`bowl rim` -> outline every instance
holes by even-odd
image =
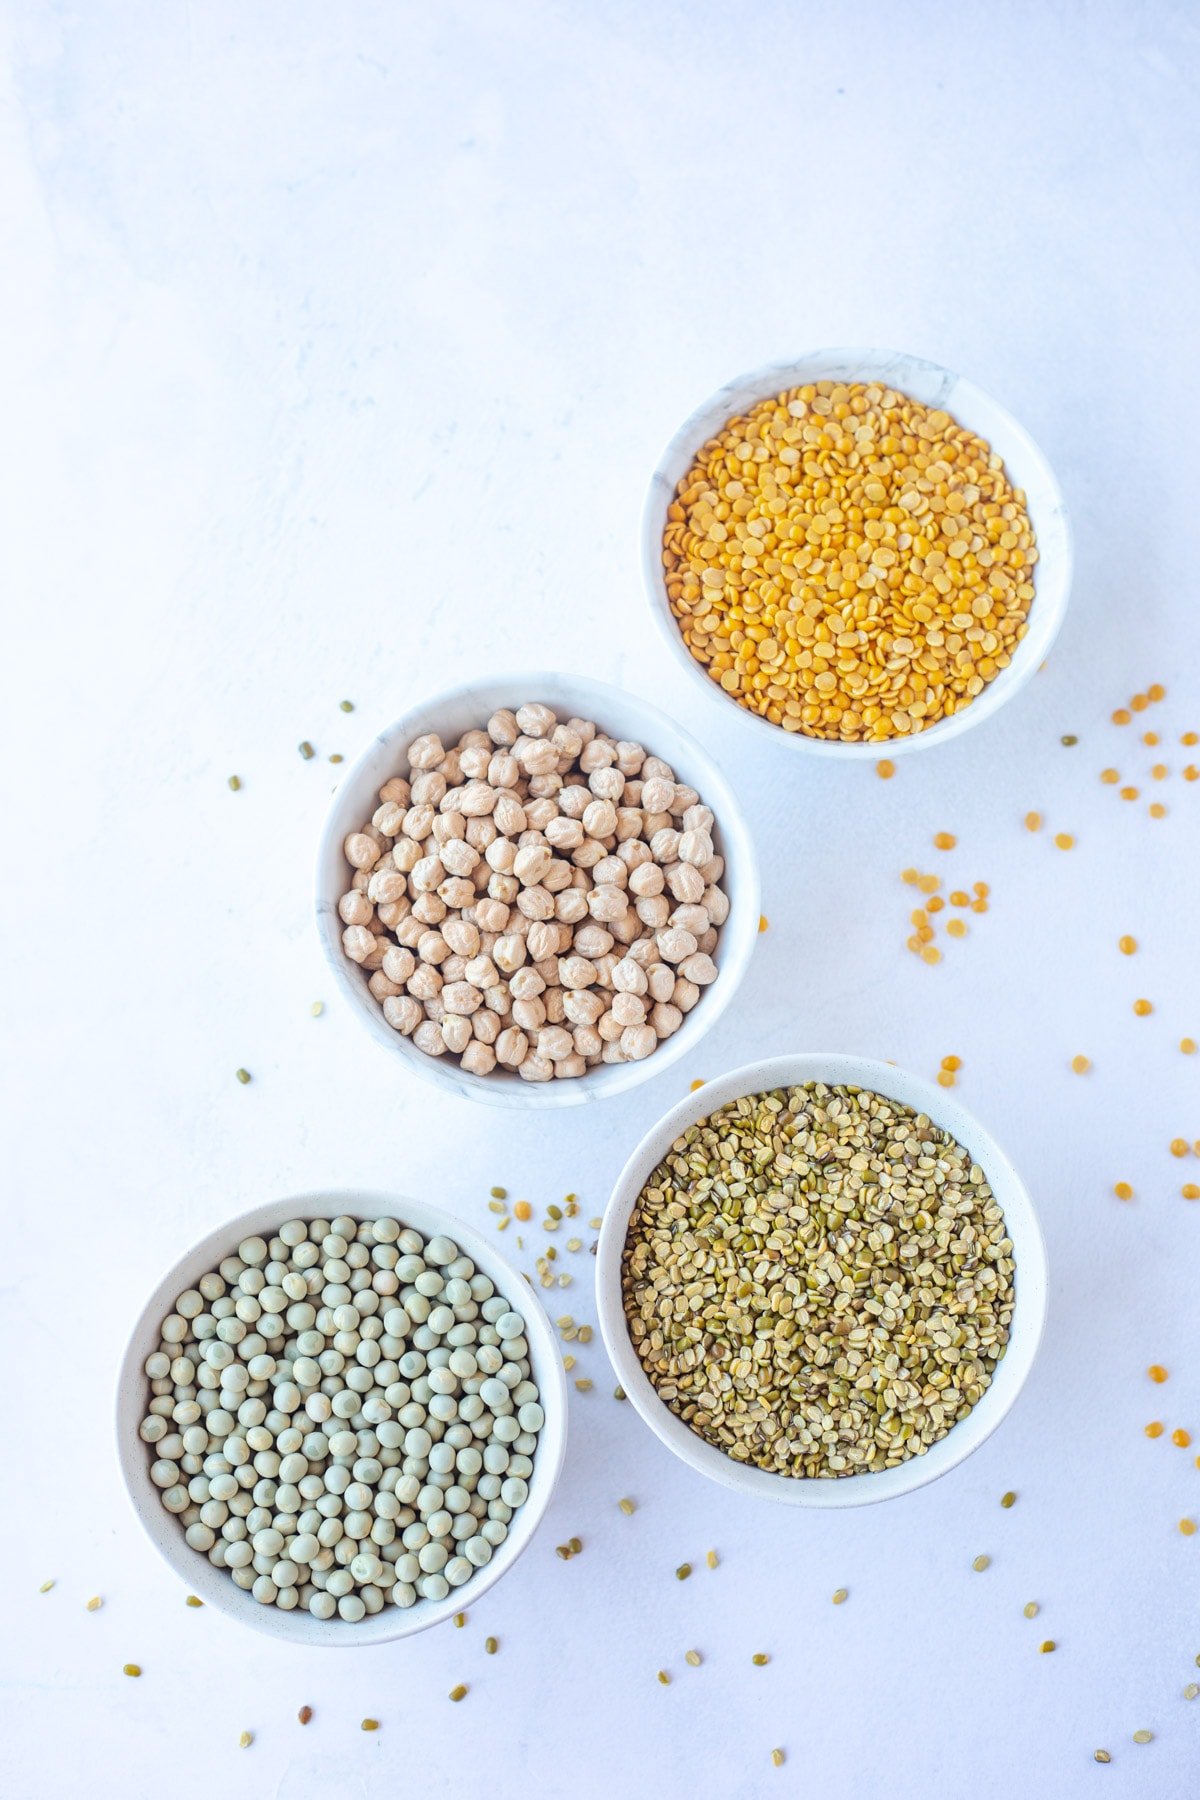
[[[333,794],[318,839],[314,883],[317,932],[326,962],[357,1020],[384,1052],[402,1061],[422,1079],[478,1103],[527,1112],[588,1104],[631,1091],[689,1055],[732,1003],[755,950],[761,906],[761,887],[756,847],[745,811],[721,766],[688,729],[639,693],[571,672],[535,671],[500,674],[458,683],[424,699],[375,732],[345,772]],[[677,1030],[642,1061],[610,1065],[573,1080],[529,1083],[514,1075],[470,1076],[453,1059],[428,1057],[390,1027],[342,950],[336,893],[325,872],[341,861],[344,838],[355,827],[345,822],[348,799],[381,747],[397,750],[423,731],[428,716],[455,705],[470,706],[476,694],[487,709],[477,723],[481,726],[502,693],[539,692],[556,687],[575,696],[601,719],[606,703],[630,708],[650,726],[645,736],[660,728],[678,740],[702,779],[689,781],[713,812],[715,846],[726,862],[731,913],[720,929],[718,977]],[[568,701],[549,701],[560,710]]]
[[[640,1417],[674,1454],[705,1477],[754,1498],[809,1508],[832,1509],[878,1503],[913,1492],[949,1473],[987,1440],[1007,1416],[1031,1370],[1042,1337],[1047,1299],[1046,1250],[1034,1204],[1011,1160],[971,1112],[942,1089],[894,1064],[841,1052],[804,1052],[752,1061],[715,1078],[677,1103],[642,1136],[618,1176],[605,1210],[598,1244],[595,1280],[599,1325],[619,1383]],[[792,1477],[740,1464],[698,1436],[661,1401],[634,1351],[627,1330],[621,1292],[621,1263],[630,1217],[645,1181],[678,1136],[692,1124],[737,1097],[810,1081],[868,1088],[924,1112],[963,1144],[983,1169],[1003,1209],[1016,1263],[1014,1312],[1008,1345],[984,1394],[971,1412],[925,1453],[888,1470],[838,1478]]]
[[[801,755],[871,761],[911,754],[954,738],[993,715],[1032,678],[1046,658],[1064,620],[1072,585],[1074,557],[1070,516],[1053,468],[1033,436],[987,389],[930,358],[876,347],[825,347],[762,365],[727,381],[694,408],[668,441],[649,479],[643,505],[640,537],[643,584],[659,634],[673,660],[723,709],[732,709],[755,729]],[[905,392],[904,379],[890,379],[903,368],[942,383],[941,401],[953,395],[968,404],[954,406],[954,418],[993,441],[997,426],[1011,443],[1003,458],[1011,480],[1024,488],[1040,551],[1046,542],[1046,525],[1053,519],[1060,535],[1045,573],[1039,559],[1035,590],[1028,627],[1009,664],[968,705],[917,734],[870,743],[820,739],[787,731],[745,708],[708,675],[686,649],[666,595],[661,556],[664,517],[679,478],[667,472],[682,460],[680,475],[718,426],[755,402],[790,387],[818,380],[878,380]],[[1036,472],[1046,497],[1035,506],[1029,499],[1028,474]],[[1010,458],[1012,443],[1019,446],[1022,479],[1018,480]],[[992,418],[988,428],[974,422],[977,407]],[[751,397],[725,398],[752,389]]]
[[[140,1310],[121,1357],[114,1397],[115,1448],[123,1486],[139,1525],[166,1565],[208,1604],[234,1621],[271,1638],[312,1648],[361,1648],[413,1636],[440,1623],[477,1600],[509,1571],[536,1535],[555,1492],[564,1462],[569,1420],[566,1379],[556,1338],[540,1299],[518,1270],[468,1221],[440,1206],[409,1196],[372,1189],[331,1187],[266,1201],[223,1222],[198,1239],[161,1277]],[[319,1621],[299,1609],[287,1613],[260,1605],[190,1546],[149,1480],[148,1448],[136,1434],[145,1404],[134,1409],[134,1396],[146,1379],[143,1370],[148,1336],[183,1289],[248,1235],[267,1233],[292,1218],[334,1217],[341,1213],[362,1219],[392,1216],[428,1237],[441,1231],[450,1236],[520,1311],[527,1322],[531,1364],[545,1416],[528,1497],[515,1516],[522,1528],[513,1528],[494,1556],[471,1580],[439,1601],[420,1600],[409,1610],[390,1605],[358,1622]],[[169,1520],[172,1531],[155,1532],[150,1521]]]

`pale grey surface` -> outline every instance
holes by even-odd
[[[17,599],[5,725],[10,789],[5,1098],[18,1130],[4,1240],[8,1433],[5,1789],[17,1796],[393,1796],[424,1757],[433,1794],[666,1795],[1075,1800],[1102,1784],[1136,1800],[1187,1800],[1200,1769],[1200,1705],[1180,1699],[1200,1648],[1200,1542],[1174,1530],[1200,1503],[1195,1455],[1141,1434],[1151,1416],[1200,1432],[1197,1233],[1168,1139],[1200,1136],[1200,1066],[1173,1046],[1200,1025],[1195,939],[1199,786],[1164,783],[1171,816],[1156,824],[1096,781],[1110,762],[1148,788],[1150,753],[1106,722],[1135,686],[1164,680],[1164,762],[1200,716],[1195,558],[1196,12],[1187,5],[830,6],[592,5],[11,4],[2,192],[15,258],[3,292],[5,584]],[[1013,1417],[964,1467],[910,1500],[839,1516],[782,1516],[693,1479],[609,1393],[599,1342],[579,1354],[596,1391],[572,1397],[571,1452],[543,1535],[463,1630],[339,1657],[270,1646],[183,1602],[126,1509],[110,1443],[111,1380],[129,1324],[166,1264],[215,1221],[262,1199],[323,1184],[418,1188],[483,1222],[493,1181],[543,1202],[578,1188],[590,1216],[638,1136],[698,1075],[814,1044],[892,1058],[928,1076],[948,1051],[965,1057],[960,1095],[1012,1154],[1041,1210],[1054,1275],[1044,1349]],[[681,718],[749,797],[772,927],[698,1065],[564,1118],[502,1116],[416,1084],[374,1051],[329,986],[310,915],[313,854],[338,750],[349,756],[422,693],[535,658],[635,688]],[[868,768],[775,766],[713,706],[703,713],[656,640],[640,591],[637,532],[645,478],[680,418],[731,374],[817,343],[895,343],[964,371],[1024,421],[1059,473],[1076,528],[1076,593],[1050,667],[995,720],[879,782]],[[910,860],[993,885],[993,910],[935,971],[904,955]],[[1020,828],[1030,806],[1080,839],[1070,856]],[[551,1547],[576,1532],[586,1553],[563,1565]],[[959,834],[953,857],[927,849],[937,829]],[[582,1279],[562,1307],[593,1317]]]

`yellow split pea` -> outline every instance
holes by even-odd
[[[729,421],[700,451],[670,506],[662,546],[668,600],[692,657],[738,702],[786,730],[823,739],[877,743],[918,732],[967,705],[1009,661],[1027,626],[1037,551],[1023,493],[1010,485],[998,454],[948,415],[881,385],[821,382],[784,391]]]

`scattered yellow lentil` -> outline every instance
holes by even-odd
[[[1055,835],[1054,842],[1059,849],[1065,851],[1069,850],[1074,847],[1075,839],[1073,835],[1066,833],[1059,833]]]
[[[769,927],[769,921],[767,915],[760,914],[758,929],[760,934],[766,932]]]
[[[1163,1433],[1165,1428],[1162,1422],[1155,1420],[1147,1424],[1144,1428],[1144,1432],[1147,1437],[1153,1439],[1160,1437]]]
[[[1074,1073],[1081,1074],[1088,1072],[1092,1066],[1091,1061],[1086,1055],[1078,1054],[1072,1058],[1071,1067]]]
[[[1123,707],[1114,711],[1111,717],[1112,723],[1121,726],[1128,725],[1131,721],[1131,713]]]
[[[920,891],[926,895],[934,893],[940,888],[940,879],[931,873],[919,876],[917,884]]]
[[[728,422],[703,446],[668,507],[662,554],[667,597],[689,651],[728,695],[781,728],[819,738],[878,743],[915,733],[964,707],[1008,664],[1025,630],[1037,552],[1022,493],[1012,487],[993,448],[946,414],[878,384],[822,382],[770,396]]]
[[[1132,1185],[1125,1181],[1118,1181],[1114,1186],[1114,1193],[1117,1198],[1123,1201],[1127,1201],[1133,1198],[1134,1192]]]
[[[1180,738],[1181,745],[1190,747],[1200,743],[1200,735],[1193,731],[1189,731],[1182,734]]]
[[[1161,803],[1156,802],[1149,805],[1148,812],[1151,817],[1156,819],[1160,819],[1168,815],[1166,806]]]
[[[690,1092],[696,1092],[706,1084],[703,1078],[697,1078],[690,1083]]]
[[[1131,955],[1135,953],[1138,947],[1136,939],[1129,935],[1123,935],[1118,941],[1118,947],[1121,952],[1126,955]]]
[[[1155,1364],[1148,1367],[1147,1374],[1150,1379],[1157,1384],[1163,1384],[1168,1378],[1168,1370],[1162,1365]]]
[[[964,891],[960,890],[956,890],[951,893],[949,897],[951,905],[960,908],[966,907],[971,903],[968,894]]]
[[[1133,1011],[1138,1016],[1146,1016],[1152,1013],[1153,1009],[1152,1003],[1148,1000],[1143,998],[1138,998],[1133,1004]]]
[[[1172,1442],[1175,1446],[1185,1448],[1191,1444],[1191,1435],[1185,1428],[1176,1428],[1171,1435]]]
[[[1026,829],[1032,832],[1036,832],[1041,829],[1043,822],[1043,818],[1041,814],[1035,811],[1030,811],[1025,815],[1024,822]]]
[[[1162,684],[1154,683],[1147,689],[1147,698],[1153,702],[1160,702],[1165,698],[1166,692],[1165,688]]]
[[[1200,1199],[1200,1186],[1194,1183],[1185,1183],[1181,1189],[1181,1197],[1189,1201],[1193,1200]]]
[[[956,1072],[962,1068],[962,1059],[955,1055],[947,1055],[942,1060],[940,1065],[942,1069],[952,1073]]]
[[[927,912],[935,915],[939,912],[944,909],[945,903],[941,896],[935,894],[927,900],[926,905]]]
[[[1161,780],[1166,778],[1168,774],[1168,769],[1166,765],[1160,763],[1152,766],[1150,773],[1153,779],[1157,780]]]
[[[924,962],[930,965],[935,965],[941,962],[941,952],[934,946],[926,944],[921,951],[921,957]]]
[[[919,872],[914,868],[910,867],[901,872],[901,880],[908,885],[916,885],[919,879]]]
[[[966,922],[958,918],[951,918],[946,924],[947,934],[958,939],[967,935],[968,929]]]
[[[1148,731],[1142,735],[1142,741],[1146,746],[1151,747],[1157,746],[1160,741],[1158,734],[1152,731]]]
[[[876,774],[882,779],[886,780],[892,778],[895,772],[895,766],[893,762],[887,759],[883,759],[876,764]]]
[[[1104,784],[1115,785],[1119,780],[1119,772],[1115,769],[1110,767],[1105,769],[1101,772],[1100,779]]]
[[[941,851],[949,851],[956,847],[957,839],[955,835],[947,832],[938,832],[933,839],[933,846]]]
[[[530,1202],[523,1200],[518,1200],[513,1207],[513,1215],[518,1221],[525,1222],[532,1217],[532,1208]]]
[[[1187,1140],[1180,1138],[1176,1138],[1171,1141],[1169,1147],[1171,1154],[1180,1159],[1188,1153],[1189,1146]]]
[[[971,910],[978,914],[985,914],[989,909],[987,899],[981,897],[974,900],[971,904]]]
[[[1193,782],[1200,778],[1200,768],[1192,764],[1187,764],[1182,771],[1185,781]]]
[[[1195,1535],[1197,1528],[1196,1522],[1190,1518],[1184,1518],[1179,1521],[1178,1528],[1181,1534],[1188,1536]]]
[[[1190,1037],[1185,1037],[1180,1040],[1179,1047],[1180,1051],[1187,1056],[1196,1053],[1196,1040]]]
[[[1135,712],[1140,712],[1144,710],[1149,703],[1149,693],[1138,693],[1133,696],[1130,701],[1130,707]]]
[[[953,1088],[956,1084],[954,1072],[943,1069],[938,1071],[936,1078],[938,1084],[944,1088]]]

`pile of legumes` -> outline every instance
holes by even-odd
[[[740,1462],[792,1476],[841,1477],[888,1468],[927,1451],[973,1408],[987,1387],[1008,1340],[1014,1297],[1013,1245],[984,1173],[957,1142],[928,1118],[870,1090],[809,1084],[739,1098],[687,1129],[648,1179],[630,1221],[623,1255],[622,1290],[631,1341],[658,1396],[698,1435]]]
[[[1010,485],[1000,456],[947,414],[878,384],[820,382],[766,398],[707,442],[677,487],[664,534],[663,561],[668,599],[691,655],[739,703],[788,731],[824,739],[877,743],[918,732],[968,704],[1009,661],[1027,625],[1037,553],[1023,493]]]
[[[527,1494],[543,1413],[531,1371],[523,1318],[447,1236],[424,1236],[390,1218],[362,1221],[340,1218],[284,1222],[270,1241],[252,1236],[178,1299],[161,1326],[161,1345],[148,1358],[149,1408],[139,1430],[154,1459],[149,1474],[192,1547],[263,1604],[356,1622],[386,1606],[444,1599],[488,1563]]]
[[[354,876],[339,904],[345,954],[364,969],[387,1022],[432,1057],[452,1053],[472,1075],[513,1070],[529,1082],[581,1076],[598,1064],[644,1059],[675,1030],[718,973],[713,954],[730,905],[720,885],[725,865],[713,846],[714,814],[666,763],[631,741],[616,741],[582,718],[559,721],[551,707],[533,703],[495,712],[483,729],[469,730],[449,749],[435,733],[421,736],[407,748],[408,773],[385,782],[371,820],[345,840],[344,852]]]

